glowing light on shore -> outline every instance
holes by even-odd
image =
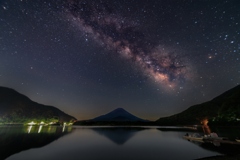
[[[35,124],[32,120],[32,122],[28,123],[28,125],[35,125],[36,123]]]

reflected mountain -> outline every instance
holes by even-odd
[[[147,129],[148,128],[136,127],[115,127],[111,128],[108,127],[104,128],[92,128],[92,130],[101,135],[107,138],[116,144],[121,145],[123,145],[125,143],[134,136],[137,132]]]
[[[1,149],[0,159],[5,159],[10,156],[19,152],[33,148],[37,148],[42,147],[48,144],[71,132],[73,128],[69,127],[51,126],[1,126],[0,129],[0,151]]]

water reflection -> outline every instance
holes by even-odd
[[[238,127],[211,127],[205,124],[206,125],[199,126],[198,131],[200,134],[205,135],[209,135],[214,132],[218,134],[219,137],[223,137],[222,138],[216,139],[209,139],[211,140],[206,139],[201,142],[193,140],[189,142],[196,144],[204,149],[217,152],[221,154],[230,155],[235,155],[240,153],[240,143],[236,142],[235,139],[239,134],[240,136],[240,128]]]
[[[160,160],[184,159],[188,160],[224,154],[235,154],[239,152],[239,145],[234,146],[229,144],[224,144],[219,147],[215,146],[211,143],[195,143],[183,139],[183,136],[190,131],[178,127],[167,129],[167,128],[160,130],[159,127],[149,127],[148,129],[139,127],[126,127],[128,128],[120,127],[90,127],[74,126],[74,132],[62,138],[59,137],[67,134],[70,131],[68,126],[63,127],[43,126],[38,134],[39,126],[32,126],[29,133],[29,127],[15,129],[25,136],[20,136],[17,140],[18,134],[15,133],[14,138],[16,140],[11,140],[11,147],[6,145],[7,139],[1,147],[8,147],[5,151],[17,147],[12,144],[16,143],[18,147],[21,146],[20,150],[12,152],[8,156],[19,151],[26,150],[26,151],[13,155],[8,158],[10,160],[22,159],[27,160],[33,160],[72,159],[81,159],[94,160],[98,159],[113,160],[131,160],[135,159],[142,160]],[[221,130],[214,128],[210,130],[216,132],[220,135],[224,135],[226,133],[222,128]],[[193,129],[193,132],[200,132],[203,136],[204,132],[202,126],[198,126],[198,130]],[[36,147],[45,146],[37,149],[29,149]],[[229,127],[226,132],[234,130],[231,130]],[[21,145],[25,145],[24,149]],[[224,132],[217,132],[218,131],[224,131]],[[7,137],[3,137],[4,140]],[[59,140],[53,141],[59,138]]]
[[[40,125],[38,131],[38,133],[40,133],[42,128],[42,125]]]
[[[30,133],[32,128],[32,125],[28,126],[28,130],[27,128],[28,132],[29,133]]]
[[[217,152],[221,154],[228,155],[236,155],[240,153],[240,145],[235,144],[221,143],[219,141],[220,145],[213,144],[217,142],[207,143],[202,143],[194,141],[190,141],[190,142],[195,144],[206,150]]]
[[[128,141],[131,138],[138,132],[146,129],[147,128],[135,127],[109,127],[105,128],[92,128],[92,130],[101,135],[107,138],[116,144],[121,145],[122,145]]]
[[[201,126],[203,127],[202,128],[205,135],[209,135],[211,132],[211,131],[210,127],[206,124]]]
[[[32,148],[36,148],[44,146],[63,136],[72,131],[72,127],[67,127],[67,129],[65,129],[65,132],[62,132],[62,127],[52,126],[45,126],[42,125],[38,126],[1,126],[0,129],[0,151],[1,149],[0,159],[4,159],[16,153]]]
[[[28,134],[31,133],[54,133],[56,132],[56,128],[58,128],[60,127],[52,126],[36,125],[31,125],[27,126],[27,130],[26,128]],[[62,128],[62,132],[68,132],[72,130],[72,126],[68,126],[65,124],[60,128]]]

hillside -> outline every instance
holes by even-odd
[[[71,122],[76,120],[77,119],[73,117],[52,106],[48,106],[40,104],[34,102],[24,95],[21,94],[12,89],[4,87],[0,87],[0,124],[9,123],[28,123],[32,121],[36,122],[40,122],[42,121],[46,123],[49,122],[57,122],[61,123],[66,122]]]
[[[188,109],[182,112],[169,117],[167,117],[161,118],[156,121],[157,124],[162,125],[181,125],[206,123],[213,124],[222,124],[220,125],[229,124],[239,124],[240,122],[240,85],[239,85],[235,87],[218,96],[210,101],[200,104],[189,107]]]

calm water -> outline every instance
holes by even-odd
[[[130,127],[67,127],[45,126],[41,127],[37,126],[32,127],[28,126],[22,127],[0,127],[0,159],[19,160],[19,159],[32,160],[72,159],[95,160],[131,160],[136,159],[145,160],[164,160],[183,159],[188,160],[211,156],[226,154],[239,153],[239,145],[228,145],[222,144],[219,146],[215,146],[210,143],[193,143],[182,138],[182,136],[186,134],[186,131],[177,130],[177,131],[162,129],[158,127]],[[231,137],[239,134],[239,128],[232,129],[234,130],[224,129],[221,132],[226,135],[228,130]]]

